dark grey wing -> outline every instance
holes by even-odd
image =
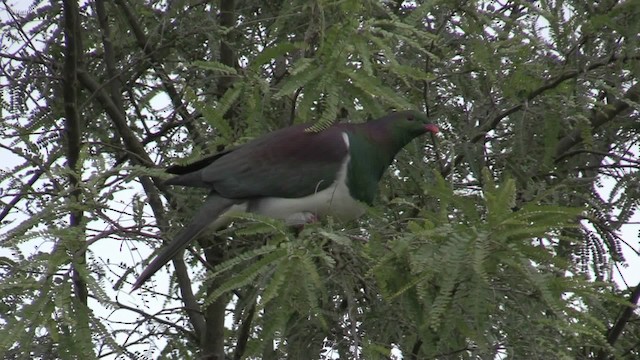
[[[237,147],[222,151],[210,156],[201,159],[186,165],[173,165],[166,169],[167,173],[178,175],[182,175],[194,172],[202,169],[209,165],[219,158],[237,149]]]
[[[173,165],[166,169],[167,173],[178,175],[164,182],[165,185],[176,185],[192,187],[199,187],[210,188],[209,184],[203,182],[201,174],[201,170],[222,157],[237,149],[238,148],[233,148],[204,158],[186,165]]]
[[[275,197],[294,198],[306,196],[330,186],[335,180],[338,173],[348,154],[348,147],[343,134],[346,128],[342,126],[335,126],[318,133],[304,132],[308,125],[299,125],[276,131],[256,139],[217,159],[201,170],[199,175],[202,182],[209,185],[214,191],[224,197],[235,199],[263,197]]]

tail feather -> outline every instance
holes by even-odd
[[[208,197],[203,205],[197,212],[191,223],[187,226],[163,249],[160,252],[142,272],[133,285],[131,293],[140,287],[159,270],[189,244],[191,240],[198,235],[222,214],[233,205],[237,203],[237,200],[227,199],[213,194]]]
[[[191,187],[201,187],[208,188],[212,186],[202,181],[201,171],[196,171],[176,176],[165,181],[164,184],[167,185],[177,185]]]

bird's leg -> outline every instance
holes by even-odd
[[[285,219],[285,224],[291,226],[299,226],[319,221],[316,214],[312,212],[300,212],[291,215]]]
[[[349,238],[353,240],[361,242],[365,244],[369,242],[369,240],[367,237],[358,235],[348,235]]]
[[[305,213],[304,213],[306,221],[305,221],[303,225],[306,224],[314,223],[319,221],[319,220],[318,216],[315,213],[307,212]]]
[[[314,213],[310,212],[302,212],[294,215],[288,218],[285,222],[289,225],[293,227],[294,231],[296,237],[298,237],[303,230],[305,225],[308,224],[318,222],[319,220],[318,216]]]

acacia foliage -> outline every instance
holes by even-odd
[[[637,316],[632,307],[640,295],[638,284],[618,285],[611,280],[616,268],[639,258],[624,259],[622,249],[637,240],[621,238],[621,228],[630,223],[638,204],[638,93],[640,10],[632,1],[502,1],[243,1],[222,0],[217,2],[96,0],[84,3],[35,1],[26,9],[3,2],[1,63],[3,94],[2,151],[8,160],[1,175],[2,267],[0,352],[7,358],[170,358],[303,359],[338,355],[342,358],[389,358],[391,347],[414,359],[574,358],[578,359],[637,358],[640,341]],[[249,216],[215,237],[203,236],[184,260],[174,260],[170,279],[158,275],[140,292],[128,297],[129,285],[163,239],[169,239],[194,210],[204,194],[163,187],[163,167],[174,162],[186,163],[295,122],[312,122],[318,131],[337,120],[361,121],[393,109],[416,108],[426,112],[443,130],[438,137],[418,141],[401,153],[382,183],[377,206],[356,224],[315,224],[296,235],[277,221]]]

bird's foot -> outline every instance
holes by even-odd
[[[296,237],[300,235],[300,233],[304,230],[304,226],[307,224],[318,222],[319,220],[318,216],[314,213],[310,212],[304,212],[298,213],[293,215],[286,219],[286,224],[293,227]]]
[[[311,223],[318,222],[319,220],[316,214],[311,212],[301,212],[292,215],[288,217],[285,221],[286,224],[290,226],[303,226]]]
[[[369,242],[369,240],[368,238],[364,236],[354,235],[349,235],[349,238],[352,240],[360,242],[365,243],[365,244]]]

